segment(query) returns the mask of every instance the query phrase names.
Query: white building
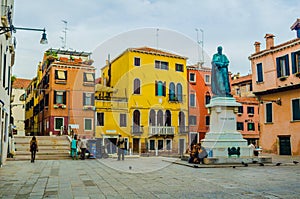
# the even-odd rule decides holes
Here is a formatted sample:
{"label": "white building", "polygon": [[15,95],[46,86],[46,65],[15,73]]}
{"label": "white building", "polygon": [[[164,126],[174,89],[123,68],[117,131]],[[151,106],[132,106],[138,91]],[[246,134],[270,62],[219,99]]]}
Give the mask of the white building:
{"label": "white building", "polygon": [[12,24],[13,13],[14,5],[14,0],[2,0],[0,12],[1,17],[0,34],[0,165],[6,162],[8,143],[8,139],[10,128],[10,114],[11,92],[11,68],[14,64],[14,49],[12,33],[11,31],[6,31]]}

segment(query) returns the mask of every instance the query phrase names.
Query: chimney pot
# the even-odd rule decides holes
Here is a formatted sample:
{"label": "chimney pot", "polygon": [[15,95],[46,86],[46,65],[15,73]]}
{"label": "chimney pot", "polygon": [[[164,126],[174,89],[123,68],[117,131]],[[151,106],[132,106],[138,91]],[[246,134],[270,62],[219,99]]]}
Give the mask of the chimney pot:
{"label": "chimney pot", "polygon": [[267,50],[272,48],[274,45],[274,37],[276,37],[272,34],[267,34],[265,35],[266,43],[266,48]]}
{"label": "chimney pot", "polygon": [[256,41],[254,44],[255,48],[255,53],[261,52],[260,51],[260,45],[261,43]]}

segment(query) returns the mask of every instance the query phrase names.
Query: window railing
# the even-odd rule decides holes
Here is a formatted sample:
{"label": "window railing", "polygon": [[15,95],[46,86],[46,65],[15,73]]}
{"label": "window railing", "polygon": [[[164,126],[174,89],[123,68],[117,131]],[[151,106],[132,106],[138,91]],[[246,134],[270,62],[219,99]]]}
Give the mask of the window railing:
{"label": "window railing", "polygon": [[178,126],[178,133],[183,134],[189,133],[189,126]]}
{"label": "window railing", "polygon": [[173,126],[149,126],[149,134],[150,136],[155,135],[174,135],[175,129]]}
{"label": "window railing", "polygon": [[143,132],[143,126],[139,126],[136,125],[132,126],[131,127],[131,134],[134,135],[141,135]]}

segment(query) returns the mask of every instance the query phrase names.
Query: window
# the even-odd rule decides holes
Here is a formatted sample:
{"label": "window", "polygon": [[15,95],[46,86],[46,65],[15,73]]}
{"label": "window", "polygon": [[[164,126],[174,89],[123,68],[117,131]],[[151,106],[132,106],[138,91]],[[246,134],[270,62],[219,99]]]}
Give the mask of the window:
{"label": "window", "polygon": [[150,150],[155,150],[155,140],[150,140]]}
{"label": "window", "polygon": [[300,51],[295,52],[291,53],[292,61],[292,72],[293,74],[298,73],[299,75],[300,71]]}
{"label": "window", "polygon": [[140,66],[140,58],[138,57],[134,57],[134,66]]}
{"label": "window", "polygon": [[249,107],[251,106],[247,107],[247,113],[250,114],[254,114],[254,107]]}
{"label": "window", "polygon": [[92,119],[90,118],[84,118],[84,130],[87,131],[91,131],[92,129]]}
{"label": "window", "polygon": [[210,84],[210,78],[211,80],[210,75],[205,75],[205,82],[206,84]]}
{"label": "window", "polygon": [[90,82],[94,83],[95,79],[94,73],[84,73],[84,74],[83,78],[84,76],[84,82]]}
{"label": "window", "polygon": [[150,111],[149,124],[151,126],[155,126],[156,124],[156,120],[155,119],[156,115],[155,117],[155,112],[152,108]]}
{"label": "window", "polygon": [[175,94],[175,85],[172,81],[169,86],[169,101],[176,101],[177,100]]}
{"label": "window", "polygon": [[60,131],[62,126],[64,126],[64,118],[62,117],[55,117],[54,120],[54,130],[59,131]]}
{"label": "window", "polygon": [[293,99],[292,102],[292,120],[295,121],[296,121],[300,120],[300,99]]}
{"label": "window", "polygon": [[266,106],[266,123],[272,123],[273,122],[272,119],[272,103],[267,103]]}
{"label": "window", "polygon": [[58,80],[67,80],[67,71],[61,70],[55,70],[55,79]]}
{"label": "window", "polygon": [[169,68],[169,63],[167,62],[155,60],[155,68],[159,69],[168,70]]}
{"label": "window", "polygon": [[171,150],[172,148],[172,140],[168,139],[166,141],[166,150]]}
{"label": "window", "polygon": [[247,125],[248,129],[248,131],[254,131],[255,130],[255,126],[253,122],[249,122]]}
{"label": "window", "polygon": [[195,116],[191,116],[193,115],[189,116],[189,123],[190,125],[194,125],[194,127],[197,123],[197,117]]}
{"label": "window", "polygon": [[257,72],[256,70],[257,74],[257,78],[256,76],[257,80],[256,78],[257,83],[263,82],[263,70],[262,63],[260,63],[256,65]]}
{"label": "window", "polygon": [[210,124],[210,116],[205,116],[205,122],[206,126],[209,126]]}
{"label": "window", "polygon": [[54,104],[66,104],[66,91],[54,91]]}
{"label": "window", "polygon": [[94,93],[83,93],[83,106],[93,106],[94,104]]}
{"label": "window", "polygon": [[182,86],[179,82],[176,86],[177,96],[177,100],[180,102],[182,102],[183,98],[182,90]]}
{"label": "window", "polygon": [[243,112],[243,106],[239,106],[238,109],[238,114],[242,114]]}
{"label": "window", "polygon": [[287,55],[280,57],[276,58],[277,71],[277,75],[278,79],[280,77],[284,77],[289,75],[290,74],[289,69],[289,62],[288,55]]}
{"label": "window", "polygon": [[157,113],[157,125],[160,126],[164,126],[163,115],[162,109],[161,111],[160,109]]}
{"label": "window", "polygon": [[98,113],[97,114],[97,126],[104,126],[104,113],[102,112]]}
{"label": "window", "polygon": [[195,83],[196,82],[196,78],[195,73],[190,73],[189,76],[189,82]]}
{"label": "window", "polygon": [[190,107],[196,107],[196,103],[195,94],[190,94]]}
{"label": "window", "polygon": [[122,114],[121,112],[120,117],[120,127],[126,127],[127,125],[126,114]]}
{"label": "window", "polygon": [[134,94],[140,94],[140,80],[136,78],[135,80],[134,78]]}
{"label": "window", "polygon": [[162,81],[155,81],[155,96],[166,96],[166,82],[163,83]]}
{"label": "window", "polygon": [[243,131],[244,129],[244,123],[242,122],[237,122],[237,130],[239,130]]}
{"label": "window", "polygon": [[183,64],[175,64],[175,67],[176,71],[183,72],[184,71],[183,66]]}
{"label": "window", "polygon": [[163,150],[164,148],[164,140],[158,140],[158,150]]}

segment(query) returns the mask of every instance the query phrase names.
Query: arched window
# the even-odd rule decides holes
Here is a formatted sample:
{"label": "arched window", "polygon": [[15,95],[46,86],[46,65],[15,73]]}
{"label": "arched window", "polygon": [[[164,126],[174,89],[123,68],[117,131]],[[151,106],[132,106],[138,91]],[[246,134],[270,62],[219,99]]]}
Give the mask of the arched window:
{"label": "arched window", "polygon": [[185,116],[184,112],[180,111],[179,114],[179,126],[185,126]]}
{"label": "arched window", "polygon": [[172,81],[169,86],[169,101],[175,101],[175,85]]}
{"label": "arched window", "polygon": [[133,125],[136,126],[140,126],[140,114],[139,110],[135,110],[133,113]]}
{"label": "arched window", "polygon": [[135,133],[139,133],[141,132],[140,127],[140,114],[139,110],[135,110],[133,113],[133,121],[132,132]]}
{"label": "arched window", "polygon": [[166,96],[166,82],[159,81],[155,81],[155,96]]}
{"label": "arched window", "polygon": [[159,110],[157,113],[157,125],[160,126],[164,126],[163,119],[163,114],[162,110]]}
{"label": "arched window", "polygon": [[168,110],[166,110],[166,112],[165,119],[166,117],[165,122],[165,126],[171,126],[171,112]]}
{"label": "arched window", "polygon": [[156,124],[155,112],[152,108],[150,111],[149,120],[149,126],[155,126]]}
{"label": "arched window", "polygon": [[135,80],[134,78],[134,94],[140,94],[140,80],[136,78]]}
{"label": "arched window", "polygon": [[177,98],[179,102],[182,102],[182,97],[183,99],[182,92],[182,86],[179,82],[176,87],[177,93]]}

